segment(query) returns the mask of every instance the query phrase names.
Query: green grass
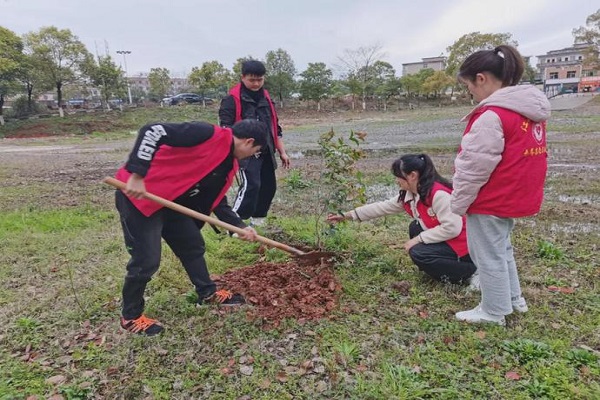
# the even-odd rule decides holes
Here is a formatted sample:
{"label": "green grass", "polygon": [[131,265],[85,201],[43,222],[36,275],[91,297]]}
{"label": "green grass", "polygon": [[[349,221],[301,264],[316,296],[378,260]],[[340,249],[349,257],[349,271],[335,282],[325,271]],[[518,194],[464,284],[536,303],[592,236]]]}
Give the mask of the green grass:
{"label": "green grass", "polygon": [[[37,132],[49,137],[70,135],[78,139],[85,139],[94,141],[127,137],[136,132],[142,126],[149,123],[159,121],[181,122],[188,121],[204,121],[212,123],[217,123],[215,110],[211,107],[205,109],[197,105],[186,105],[174,107],[157,107],[124,109],[124,111],[114,110],[109,112],[99,111],[92,113],[82,113],[68,114],[62,119],[57,114],[47,118],[28,120],[12,120],[0,129],[0,137],[10,137],[21,130],[26,129],[31,129],[29,134],[35,137]],[[42,139],[38,144],[44,144]]]}
{"label": "green grass", "polygon": [[[597,347],[598,306],[585,309],[596,293],[593,269],[587,269],[565,255],[569,271],[549,270],[552,260],[535,253],[537,232],[518,227],[515,246],[521,250],[524,286],[532,309],[527,315],[511,317],[509,328],[469,326],[453,321],[450,314],[477,302],[477,295],[465,294],[462,288],[435,284],[418,273],[399,249],[389,249],[406,225],[406,218],[395,218],[370,224],[345,224],[323,239],[326,247],[344,254],[336,268],[344,288],[340,309],[332,319],[302,325],[290,320],[277,330],[265,331],[241,313],[220,315],[208,310],[198,310],[185,299],[190,286],[176,259],[166,249],[161,270],[149,286],[148,314],[159,316],[168,328],[167,334],[153,340],[128,336],[116,331],[117,302],[126,257],[120,243],[120,234],[114,213],[82,207],[34,213],[8,213],[0,224],[6,251],[1,255],[3,293],[13,300],[2,305],[0,394],[6,398],[57,393],[72,399],[98,392],[109,398],[123,392],[134,398],[149,393],[155,398],[171,398],[193,393],[208,393],[210,398],[227,399],[246,394],[255,398],[449,398],[572,398],[592,399],[599,387],[600,367],[596,355],[577,346],[581,344]],[[211,271],[218,272],[252,263],[257,258],[252,245],[205,231]],[[563,276],[582,278],[577,292],[567,297],[544,291],[537,279],[541,274]],[[308,243],[314,238],[314,221],[279,216],[276,220],[293,242]],[[407,279],[412,285],[409,298],[396,294],[390,283]],[[253,358],[251,376],[241,374],[241,357]],[[66,381],[56,386],[45,381],[54,375],[63,375]],[[517,372],[520,380],[506,379],[506,372]],[[21,359],[35,352],[33,360]]]}
{"label": "green grass", "polygon": [[582,116],[576,116],[576,117],[560,115],[552,119],[548,126],[549,133],[555,132],[574,133],[582,134],[580,133],[598,132],[600,124],[600,116],[596,115]]}
{"label": "green grass", "polygon": [[[320,184],[302,169],[289,182],[281,184],[265,236],[293,245],[321,246],[340,255],[334,269],[343,287],[339,308],[327,319],[303,323],[287,319],[276,329],[264,330],[260,321],[248,320],[244,311],[221,313],[211,308],[196,308],[188,299],[192,288],[177,259],[165,245],[161,268],[147,288],[146,313],[161,320],[168,330],[158,338],[133,337],[118,329],[121,288],[127,257],[111,190],[94,181],[69,188],[24,178],[21,185],[4,186],[0,193],[0,376],[0,399],[47,398],[57,393],[68,399],[99,398],[187,398],[232,399],[248,396],[255,399],[594,399],[600,391],[599,331],[600,313],[597,245],[600,232],[557,231],[556,226],[589,223],[600,215],[597,205],[568,204],[557,199],[560,194],[572,192],[571,181],[585,194],[585,185],[567,177],[550,178],[548,185],[550,195],[538,217],[518,221],[513,237],[523,290],[531,309],[527,314],[507,316],[508,327],[467,325],[453,320],[453,313],[476,305],[480,295],[466,292],[462,286],[436,284],[417,271],[402,248],[409,220],[403,214],[366,223],[344,223],[331,230],[316,214],[315,192]],[[214,233],[210,228],[204,228],[209,269],[216,274],[257,262],[257,245]],[[368,184],[394,185],[384,161],[386,170],[367,172]],[[266,260],[282,262],[287,256],[279,250],[268,250]],[[591,192],[597,192],[598,176],[583,173]],[[410,285],[407,297],[394,288],[393,284],[403,281]],[[548,285],[575,289],[572,294],[548,291]],[[0,175],[3,182],[19,172],[18,163],[13,163],[10,174]],[[47,379],[63,376],[57,384]]]}

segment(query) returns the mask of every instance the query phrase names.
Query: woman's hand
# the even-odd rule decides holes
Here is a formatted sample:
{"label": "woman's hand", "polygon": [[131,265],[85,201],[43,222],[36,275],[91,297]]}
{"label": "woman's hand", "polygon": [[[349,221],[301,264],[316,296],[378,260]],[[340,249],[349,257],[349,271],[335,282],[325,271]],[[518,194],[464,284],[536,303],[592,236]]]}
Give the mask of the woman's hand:
{"label": "woman's hand", "polygon": [[415,237],[407,241],[403,244],[404,249],[408,252],[412,247],[420,243],[423,243],[420,237],[421,236],[415,236]]}
{"label": "woman's hand", "polygon": [[341,213],[333,214],[333,213],[328,215],[326,221],[329,223],[337,223],[343,221],[350,219],[349,218],[345,216],[346,215]]}

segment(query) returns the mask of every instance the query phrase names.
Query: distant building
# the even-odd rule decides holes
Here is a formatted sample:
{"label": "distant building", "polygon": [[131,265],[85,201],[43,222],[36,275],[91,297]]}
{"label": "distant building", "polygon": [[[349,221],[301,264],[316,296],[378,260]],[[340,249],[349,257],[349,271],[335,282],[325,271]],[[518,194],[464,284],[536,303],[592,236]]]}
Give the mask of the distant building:
{"label": "distant building", "polygon": [[418,62],[406,63],[402,64],[402,74],[403,76],[415,74],[424,69],[432,69],[435,71],[440,71],[446,69],[446,62],[447,58],[443,56],[433,57],[422,58],[422,62]]}
{"label": "distant building", "polygon": [[[140,73],[139,75],[127,77],[127,79],[130,85],[131,89],[136,89],[141,91],[147,94],[150,90],[150,84],[147,73]],[[171,95],[176,94],[183,92],[189,92],[191,87],[187,79],[185,78],[171,78],[171,86],[170,93],[167,93],[167,95]]]}
{"label": "distant building", "polygon": [[580,91],[593,91],[600,87],[600,82],[599,71],[586,67],[585,62],[585,50],[590,46],[587,44],[574,44],[573,46],[557,50],[552,50],[542,55],[537,56],[538,62],[537,66],[544,84],[544,90],[548,97],[563,93],[572,93]]}
{"label": "distant building", "polygon": [[[100,89],[92,86],[73,84],[65,84],[62,89],[62,106],[68,108],[93,108],[100,107],[100,103],[101,93]],[[58,109],[57,91],[53,90],[45,92],[39,94],[36,99],[39,104],[45,106],[50,109]]]}

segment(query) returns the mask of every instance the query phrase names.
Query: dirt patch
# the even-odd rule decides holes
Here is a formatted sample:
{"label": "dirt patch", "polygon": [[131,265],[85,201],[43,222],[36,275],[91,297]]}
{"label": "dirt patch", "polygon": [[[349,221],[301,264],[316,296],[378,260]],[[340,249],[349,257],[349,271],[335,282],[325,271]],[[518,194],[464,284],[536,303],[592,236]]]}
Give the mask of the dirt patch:
{"label": "dirt patch", "polygon": [[107,133],[119,129],[127,127],[128,126],[117,122],[108,120],[95,120],[93,121],[61,121],[60,125],[49,123],[42,123],[31,125],[26,125],[6,134],[6,138],[20,139],[72,135],[89,135],[95,132],[100,133]]}
{"label": "dirt patch", "polygon": [[259,319],[265,328],[277,327],[283,319],[292,318],[301,322],[323,318],[328,316],[330,312],[338,307],[338,295],[341,290],[341,286],[335,275],[332,264],[324,260],[313,263],[299,263],[292,261],[285,263],[257,263],[251,266],[228,272],[214,279],[218,285],[226,287],[245,296],[248,303],[253,306],[247,311],[248,317],[253,320]]}
{"label": "dirt patch", "polygon": [[33,138],[53,136],[57,134],[51,133],[52,129],[46,124],[41,123],[29,126],[25,126],[6,135],[7,138]]}

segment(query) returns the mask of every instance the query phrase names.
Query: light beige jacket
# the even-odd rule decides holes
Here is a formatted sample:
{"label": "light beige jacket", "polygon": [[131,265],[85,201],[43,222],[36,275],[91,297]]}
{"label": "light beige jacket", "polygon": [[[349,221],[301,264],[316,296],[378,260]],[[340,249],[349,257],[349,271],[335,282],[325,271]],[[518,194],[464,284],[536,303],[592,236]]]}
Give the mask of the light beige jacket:
{"label": "light beige jacket", "polygon": [[[424,231],[420,234],[424,243],[440,243],[454,238],[459,235],[462,229],[462,218],[451,212],[450,207],[451,194],[439,189],[434,195],[430,209],[441,224],[428,230],[421,219],[417,210],[416,205],[419,200],[419,194],[413,196],[412,192],[407,192],[403,201],[410,203],[412,213]],[[399,201],[399,194],[387,200],[373,203],[359,207],[344,214],[353,220],[366,221],[388,215],[392,215],[406,212],[403,205],[402,201]]]}
{"label": "light beige jacket", "polygon": [[[481,188],[489,179],[491,174],[502,159],[502,154],[504,150],[504,134],[502,124],[498,115],[493,110],[486,110],[472,125],[470,131],[462,137],[461,150],[454,162],[455,172],[452,180],[453,188],[451,206],[452,212],[459,215],[464,215],[477,196]],[[484,106],[496,106],[514,111],[533,121],[540,121],[547,120],[550,115],[550,104],[544,93],[532,85],[520,85],[501,88],[479,103],[462,121],[468,121],[472,114]]]}

